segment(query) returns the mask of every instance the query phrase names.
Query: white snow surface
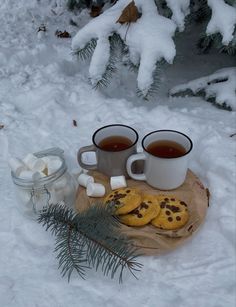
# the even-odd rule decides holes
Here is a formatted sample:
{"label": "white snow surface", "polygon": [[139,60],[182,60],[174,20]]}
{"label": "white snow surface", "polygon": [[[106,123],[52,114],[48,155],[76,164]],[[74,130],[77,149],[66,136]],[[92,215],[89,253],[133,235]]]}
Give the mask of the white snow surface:
{"label": "white snow surface", "polygon": [[210,7],[212,11],[212,15],[210,20],[207,26],[206,33],[209,34],[221,33],[222,37],[222,42],[224,45],[228,45],[233,38],[233,35],[236,24],[236,8],[227,4],[224,0],[208,0],[208,4]]}
{"label": "white snow surface", "polygon": [[130,2],[129,0],[120,0],[115,5],[108,9],[101,15],[91,21],[76,33],[72,41],[72,49],[75,51],[84,48],[89,41],[93,38],[97,38],[97,45],[92,56],[89,70],[91,79],[94,84],[101,79],[105,71],[108,62],[109,48],[108,39],[114,32],[118,33],[128,46],[130,51],[130,60],[136,65],[140,63],[137,79],[137,85],[145,97],[153,81],[153,72],[157,62],[164,58],[168,63],[172,63],[176,53],[175,46],[173,38],[176,28],[175,24],[169,19],[159,15],[155,4],[153,0],[136,0],[135,3],[142,15],[136,22],[128,25],[122,25],[116,22],[120,16],[122,11]]}
{"label": "white snow surface", "polygon": [[199,78],[188,82],[185,84],[178,85],[170,90],[170,94],[173,95],[180,92],[183,92],[189,89],[195,94],[204,89],[206,98],[215,98],[216,103],[221,105],[225,104],[230,107],[234,110],[236,110],[236,67],[227,68],[221,69],[212,74],[208,76]]}
{"label": "white snow surface", "polygon": [[[235,180],[236,128],[235,113],[218,109],[199,98],[167,98],[168,88],[175,85],[219,69],[221,64],[233,67],[233,59],[222,55],[195,56],[191,43],[192,33],[187,33],[179,47],[183,47],[184,56],[167,70],[163,78],[163,85],[158,96],[148,103],[137,98],[135,94],[135,74],[121,68],[120,75],[114,79],[109,89],[101,92],[92,90],[87,78],[87,64],[78,63],[71,55],[71,39],[57,39],[54,34],[57,29],[69,31],[72,35],[76,34],[77,28],[69,25],[69,19],[73,18],[81,28],[90,18],[86,10],[76,16],[66,11],[57,4],[64,1],[48,1],[0,0],[0,124],[5,126],[0,129],[0,193],[1,197],[0,218],[0,307],[58,307],[73,306],[90,307],[94,306],[111,307],[167,307],[171,306],[192,307],[234,307],[236,296],[235,290],[236,278],[235,230],[236,202]],[[92,134],[97,128],[110,123],[123,123],[133,127],[140,133],[140,140],[148,132],[159,129],[174,129],[184,132],[192,138],[194,145],[190,167],[211,191],[210,205],[205,222],[200,230],[185,245],[166,255],[138,258],[144,266],[137,279],[127,272],[124,276],[124,284],[119,284],[117,279],[112,280],[93,270],[88,271],[85,281],[75,274],[69,282],[60,276],[57,260],[54,253],[54,237],[40,225],[21,214],[22,206],[15,197],[14,190],[7,161],[10,156],[24,157],[28,152],[35,152],[51,147],[58,146],[64,149],[67,163],[70,171],[76,173],[79,169],[76,159],[77,150],[82,146],[90,144]],[[37,28],[44,21],[48,30],[45,37],[39,40],[37,34]],[[77,127],[72,124],[73,120],[77,120]],[[137,147],[141,150],[140,141]]]}

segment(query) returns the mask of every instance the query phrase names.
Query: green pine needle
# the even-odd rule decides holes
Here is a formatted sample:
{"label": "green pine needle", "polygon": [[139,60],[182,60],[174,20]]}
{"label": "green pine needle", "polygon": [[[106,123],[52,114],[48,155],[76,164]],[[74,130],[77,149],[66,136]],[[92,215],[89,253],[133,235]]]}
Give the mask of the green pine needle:
{"label": "green pine needle", "polygon": [[131,240],[126,236],[120,233],[120,224],[118,220],[114,215],[114,206],[111,204],[106,206],[100,203],[96,203],[85,211],[80,213],[76,213],[71,209],[59,204],[49,206],[47,210],[43,211],[39,216],[38,221],[56,236],[56,243],[55,250],[61,271],[62,276],[67,276],[69,281],[74,270],[83,278],[85,278],[86,269],[95,268],[96,271],[100,268],[105,276],[110,275],[111,279],[117,274],[119,274],[119,282],[122,282],[123,272],[126,268],[135,277],[135,272],[140,270],[142,265],[136,261],[137,253],[137,248],[133,247]]}

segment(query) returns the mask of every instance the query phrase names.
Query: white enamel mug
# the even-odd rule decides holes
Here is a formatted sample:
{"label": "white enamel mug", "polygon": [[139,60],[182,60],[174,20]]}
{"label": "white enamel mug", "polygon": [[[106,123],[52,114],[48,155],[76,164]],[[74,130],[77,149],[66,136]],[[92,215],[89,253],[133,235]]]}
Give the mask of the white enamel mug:
{"label": "white enamel mug", "polygon": [[[176,188],[180,186],[184,183],[186,176],[188,168],[188,164],[190,153],[193,147],[193,144],[190,138],[186,135],[180,132],[173,130],[158,130],[150,133],[145,136],[142,141],[143,153],[140,153],[132,155],[128,158],[126,166],[127,167],[127,171],[130,177],[136,180],[140,180],[145,181],[152,187],[157,188],[161,190],[171,190]],[[159,157],[150,153],[147,149],[149,145],[158,141],[171,141],[177,143],[183,147],[184,151],[182,155],[178,157],[172,158],[173,157],[167,158]],[[138,160],[144,160],[144,172],[141,174],[136,174],[132,172],[132,164]]]}

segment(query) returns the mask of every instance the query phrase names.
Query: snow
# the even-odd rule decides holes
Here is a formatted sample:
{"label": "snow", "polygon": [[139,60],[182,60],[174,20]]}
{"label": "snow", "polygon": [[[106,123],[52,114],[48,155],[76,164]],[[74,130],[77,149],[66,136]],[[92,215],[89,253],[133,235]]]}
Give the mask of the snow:
{"label": "snow", "polygon": [[140,63],[137,79],[137,85],[145,97],[153,82],[153,73],[155,69],[156,62],[165,59],[168,63],[172,63],[176,53],[173,38],[176,27],[173,21],[158,14],[154,0],[136,0],[135,3],[142,15],[136,22],[128,25],[122,25],[116,22],[124,9],[130,1],[128,0],[120,0],[115,5],[108,9],[101,15],[91,21],[81,29],[78,32],[72,40],[72,49],[76,51],[84,48],[89,41],[93,38],[97,38],[97,45],[93,54],[89,70],[91,79],[93,84],[99,81],[105,72],[108,62],[108,57],[109,53],[108,46],[108,39],[114,32],[118,33],[128,46],[131,54],[130,59],[136,65]]}
{"label": "snow", "polygon": [[224,2],[224,0],[208,0],[208,4],[210,7],[212,11],[212,15],[210,20],[207,26],[206,33],[210,35],[210,34],[214,34],[219,32],[222,36],[222,42],[224,45],[228,45],[233,39],[233,35],[236,24],[236,8],[231,6]]}
{"label": "snow", "polygon": [[177,24],[179,31],[183,31],[184,30],[184,26],[185,18],[189,13],[191,11],[189,10],[190,0],[178,0],[180,1],[172,0],[166,0],[167,5],[172,11],[172,15],[171,19]]}
{"label": "snow", "polygon": [[[0,193],[1,197],[0,218],[0,307],[31,307],[35,306],[52,307],[76,306],[89,307],[95,306],[164,307],[174,306],[189,307],[207,306],[212,307],[231,307],[235,305],[236,260],[235,247],[235,211],[236,205],[235,176],[236,128],[235,113],[218,109],[200,98],[167,98],[168,88],[217,70],[222,66],[233,66],[234,59],[222,54],[200,56],[193,53],[192,32],[186,34],[178,48],[182,48],[183,57],[166,70],[159,95],[148,103],[135,97],[135,75],[124,68],[105,92],[93,91],[87,79],[87,63],[81,65],[71,54],[71,39],[57,39],[54,34],[57,29],[70,32],[74,36],[78,29],[69,25],[69,18],[76,19],[79,26],[84,25],[89,18],[87,11],[76,17],[70,12],[54,14],[51,10],[53,1],[16,1],[2,0],[0,12],[0,124],[5,125],[0,131]],[[68,285],[66,278],[61,277],[57,267],[58,263],[53,252],[54,238],[34,221],[27,218],[21,213],[21,205],[14,195],[14,189],[7,161],[10,156],[22,158],[29,152],[35,152],[48,148],[58,146],[64,149],[68,166],[71,172],[77,172],[79,168],[76,159],[77,150],[82,146],[90,144],[92,134],[97,128],[110,123],[123,123],[133,127],[140,133],[140,141],[147,132],[158,129],[176,129],[189,135],[195,143],[190,167],[210,190],[211,194],[210,205],[205,223],[196,235],[182,247],[166,255],[155,257],[140,257],[139,261],[145,265],[136,280],[127,272],[124,277],[124,283],[120,285],[117,280],[112,280],[93,270],[89,271],[85,281],[74,275]],[[38,40],[37,31],[43,20],[48,29],[46,38]],[[54,12],[65,12],[57,5]],[[77,120],[77,127],[73,126],[73,120]]]}
{"label": "snow", "polygon": [[170,90],[170,94],[173,95],[183,92],[189,89],[195,94],[203,90],[205,91],[205,95],[207,99],[210,98],[215,98],[216,103],[221,105],[225,104],[230,107],[234,110],[236,110],[236,68],[232,67],[228,68],[222,69],[208,76],[199,78],[188,82],[188,83],[175,86]]}

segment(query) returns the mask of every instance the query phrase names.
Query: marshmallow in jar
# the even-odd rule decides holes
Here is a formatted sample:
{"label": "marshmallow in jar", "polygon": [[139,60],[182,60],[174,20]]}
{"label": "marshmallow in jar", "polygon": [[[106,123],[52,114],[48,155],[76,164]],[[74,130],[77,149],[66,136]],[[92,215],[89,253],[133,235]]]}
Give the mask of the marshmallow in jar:
{"label": "marshmallow in jar", "polygon": [[74,207],[76,188],[74,177],[69,174],[64,157],[62,155],[50,154],[51,155],[41,153],[39,154],[28,154],[21,160],[17,158],[12,158],[9,160],[9,164],[13,181],[15,185],[17,195],[22,204],[22,209],[24,214],[34,216],[35,213],[40,213],[41,210],[51,204],[55,204],[63,202],[70,207]]}

